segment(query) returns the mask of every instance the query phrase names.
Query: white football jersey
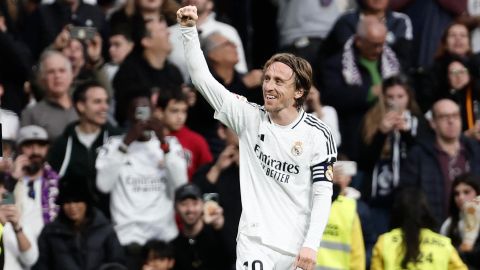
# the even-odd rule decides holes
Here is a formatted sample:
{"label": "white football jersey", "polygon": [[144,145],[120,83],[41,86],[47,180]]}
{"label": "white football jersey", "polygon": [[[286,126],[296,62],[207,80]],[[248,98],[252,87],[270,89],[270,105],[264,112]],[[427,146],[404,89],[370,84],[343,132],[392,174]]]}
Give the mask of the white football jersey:
{"label": "white football jersey", "polygon": [[[333,174],[332,164],[336,159],[336,146],[329,128],[317,118],[301,110],[296,120],[287,126],[280,126],[270,121],[269,114],[260,106],[249,102],[243,97],[229,92],[210,74],[198,41],[195,28],[182,28],[187,64],[193,83],[215,110],[215,117],[235,131],[239,137],[240,161],[240,183],[243,208],[239,226],[239,234],[257,237],[266,245],[296,255],[304,243],[309,228],[312,205],[312,184],[320,180],[329,182],[327,186],[330,191]],[[328,219],[329,205],[325,209],[325,219]],[[318,230],[323,232],[323,227]]]}
{"label": "white football jersey", "polygon": [[225,98],[221,111],[217,112],[215,117],[230,127],[239,135],[240,151],[240,181],[243,210],[239,226],[239,233],[259,237],[265,245],[269,245],[296,254],[303,243],[309,225],[311,206],[311,190],[313,181],[331,181],[331,176],[325,175],[333,172],[327,169],[336,158],[336,147],[329,128],[322,122],[314,116],[301,111],[297,119],[288,126],[280,126],[270,121],[268,114],[262,107],[244,101],[239,97],[232,94],[232,98]]}

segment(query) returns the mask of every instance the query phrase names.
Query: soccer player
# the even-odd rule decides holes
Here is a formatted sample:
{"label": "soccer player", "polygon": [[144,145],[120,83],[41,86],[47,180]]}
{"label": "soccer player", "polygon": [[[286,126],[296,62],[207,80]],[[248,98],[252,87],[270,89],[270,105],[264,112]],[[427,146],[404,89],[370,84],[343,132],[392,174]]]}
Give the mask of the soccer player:
{"label": "soccer player", "polygon": [[263,107],[250,103],[243,97],[231,93],[215,80],[209,71],[198,40],[198,34],[195,26],[198,18],[196,8],[192,6],[187,6],[177,10],[177,18],[181,28],[188,69],[193,83],[215,110],[215,117],[236,132],[239,137],[240,165],[240,181],[243,211],[240,219],[237,243],[236,270],[314,269],[317,252],[328,217],[331,204],[333,163],[336,159],[336,146],[329,128],[322,122],[313,116],[304,112],[302,107],[312,83],[312,70],[307,61],[290,54],[276,54],[264,66],[263,95],[265,104]]}

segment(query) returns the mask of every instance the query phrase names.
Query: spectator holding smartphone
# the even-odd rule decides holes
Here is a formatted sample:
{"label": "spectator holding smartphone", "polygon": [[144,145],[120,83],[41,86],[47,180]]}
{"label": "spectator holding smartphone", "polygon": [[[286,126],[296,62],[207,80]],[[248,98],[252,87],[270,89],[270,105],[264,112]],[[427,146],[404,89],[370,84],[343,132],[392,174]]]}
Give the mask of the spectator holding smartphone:
{"label": "spectator holding smartphone", "polygon": [[141,262],[141,247],[150,239],[169,241],[175,238],[178,232],[174,217],[173,198],[173,193],[176,188],[187,182],[187,166],[180,143],[174,137],[164,136],[164,128],[160,121],[151,115],[152,108],[148,91],[137,90],[128,97],[130,101],[127,111],[127,118],[129,122],[129,128],[125,136],[111,137],[99,152],[96,162],[97,173],[96,182],[98,189],[105,193],[110,193],[110,211],[115,228],[121,244],[126,252],[127,268],[132,270],[139,269]]}
{"label": "spectator holding smartphone", "polygon": [[211,201],[204,201],[200,190],[195,184],[186,184],[177,189],[175,193],[175,207],[176,211],[180,217],[183,226],[182,230],[178,236],[173,242],[175,253],[175,270],[182,270],[201,269],[204,270],[220,270],[229,269],[223,237],[222,231],[224,224],[223,208],[220,207],[217,202]]}
{"label": "spectator holding smartphone", "polygon": [[58,193],[58,174],[46,163],[46,158],[49,147],[49,139],[46,130],[38,126],[31,125],[20,128],[17,141],[19,154],[14,162],[14,166],[11,178],[16,182],[14,192],[16,201],[15,203],[21,213],[20,220],[29,231],[31,232],[35,242],[44,225],[50,223],[56,218],[58,211],[58,206],[54,203]]}
{"label": "spectator holding smartphone", "polygon": [[36,242],[28,229],[21,226],[19,211],[14,204],[13,194],[7,191],[4,184],[3,179],[0,179],[0,222],[2,227],[2,253],[4,253],[4,264],[2,269],[17,270],[27,269],[35,263],[38,257],[38,248]]}

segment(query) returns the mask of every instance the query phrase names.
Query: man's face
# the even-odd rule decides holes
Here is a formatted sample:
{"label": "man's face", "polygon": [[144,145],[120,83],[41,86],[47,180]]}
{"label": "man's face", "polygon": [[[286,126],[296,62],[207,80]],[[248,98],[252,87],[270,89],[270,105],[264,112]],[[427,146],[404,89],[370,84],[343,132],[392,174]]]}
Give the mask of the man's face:
{"label": "man's face", "polygon": [[85,64],[85,60],[84,51],[82,43],[78,40],[76,39],[72,39],[68,44],[62,51],[62,52],[70,61],[75,74],[79,74],[78,73]]}
{"label": "man's face", "polygon": [[170,100],[165,109],[163,114],[164,116],[163,121],[167,128],[172,131],[177,131],[183,127],[186,121],[187,117],[188,106],[186,102],[174,100]]}
{"label": "man's face", "polygon": [[194,225],[201,220],[203,212],[203,200],[199,199],[188,198],[183,200],[176,203],[176,207],[177,211],[181,218],[183,222],[186,226],[192,226]]}
{"label": "man's face", "polygon": [[29,159],[29,164],[31,171],[26,173],[35,174],[39,169],[43,168],[46,158],[48,151],[48,143],[44,142],[32,141],[25,141],[20,147],[20,153],[26,155]]}
{"label": "man's face", "polygon": [[457,61],[453,61],[455,62],[450,63],[448,67],[448,77],[450,85],[453,88],[459,90],[466,86],[470,81],[470,77],[468,69],[461,63]]}
{"label": "man's face", "polygon": [[277,113],[285,109],[295,108],[295,99],[299,98],[303,95],[303,91],[299,91],[295,89],[295,84],[294,80],[295,76],[292,69],[288,66],[280,62],[274,62],[266,69],[262,86],[263,92],[265,109],[269,112]]}
{"label": "man's face", "polygon": [[208,58],[218,63],[222,63],[234,65],[238,63],[239,60],[237,50],[235,43],[234,43],[223,36],[219,35],[213,35],[209,37],[211,42],[213,42],[213,46],[208,53]]}
{"label": "man's face", "polygon": [[86,216],[87,206],[85,202],[68,202],[63,205],[63,210],[65,214],[69,219],[75,223],[80,223],[84,221]]}
{"label": "man's face", "polygon": [[461,133],[462,129],[462,125],[460,111],[458,105],[452,101],[448,100],[441,100],[434,104],[433,109],[432,107],[433,118],[431,122],[431,125],[435,132],[438,139],[448,142],[459,140]]}
{"label": "man's face", "polygon": [[386,39],[386,35],[368,35],[365,37],[356,37],[356,45],[359,51],[361,56],[369,60],[374,61],[378,60],[380,57],[383,51],[383,47]]}
{"label": "man's face", "polygon": [[149,34],[148,36],[143,39],[146,41],[146,48],[158,51],[166,52],[167,54],[171,52],[172,47],[169,41],[169,31],[165,20],[153,20],[147,23],[146,28]]}
{"label": "man's face", "polygon": [[69,67],[70,64],[67,59],[59,55],[55,54],[44,60],[44,72],[42,75],[42,81],[46,91],[51,95],[56,96],[60,96],[68,93],[70,87],[73,79],[72,71]]}
{"label": "man's face", "polygon": [[470,48],[470,43],[469,32],[467,28],[463,25],[457,24],[449,28],[447,35],[446,44],[446,48],[448,52],[458,55],[463,56],[469,52]]}
{"label": "man's face", "polygon": [[113,35],[115,36],[111,36],[109,40],[110,42],[109,52],[111,59],[113,63],[118,65],[121,64],[126,57],[131,51],[133,48],[134,43],[130,41],[125,38],[125,36],[121,35]]}
{"label": "man's face", "polygon": [[108,97],[107,93],[105,89],[101,87],[91,87],[86,91],[85,96],[85,101],[79,101],[76,105],[81,118],[81,121],[85,121],[92,124],[100,126],[104,125],[107,121],[107,115],[109,107],[108,101]]}
{"label": "man's face", "polygon": [[387,9],[389,2],[389,0],[365,0],[365,4],[367,8],[368,9],[376,12],[380,11],[384,11]]}

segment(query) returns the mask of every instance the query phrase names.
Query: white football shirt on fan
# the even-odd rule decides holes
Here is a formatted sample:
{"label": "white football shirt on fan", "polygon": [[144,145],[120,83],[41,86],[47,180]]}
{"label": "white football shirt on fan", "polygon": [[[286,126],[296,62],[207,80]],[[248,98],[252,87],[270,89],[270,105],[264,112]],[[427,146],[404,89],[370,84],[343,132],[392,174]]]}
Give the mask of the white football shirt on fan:
{"label": "white football shirt on fan", "polygon": [[[287,126],[280,126],[270,121],[269,114],[260,106],[250,103],[243,97],[231,93],[215,80],[209,72],[199,44],[196,29],[192,27],[182,27],[187,64],[193,83],[215,110],[215,117],[234,130],[239,135],[240,163],[240,182],[242,201],[242,214],[239,226],[239,234],[257,237],[267,246],[296,255],[302,246],[317,250],[329,214],[332,184],[332,164],[336,159],[336,147],[329,128],[315,117],[300,110],[297,119]],[[314,207],[320,214],[314,217],[321,220],[309,220]],[[313,206],[312,194],[322,198]]]}

